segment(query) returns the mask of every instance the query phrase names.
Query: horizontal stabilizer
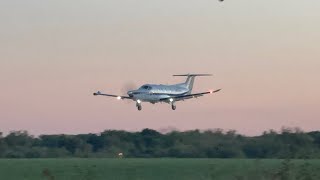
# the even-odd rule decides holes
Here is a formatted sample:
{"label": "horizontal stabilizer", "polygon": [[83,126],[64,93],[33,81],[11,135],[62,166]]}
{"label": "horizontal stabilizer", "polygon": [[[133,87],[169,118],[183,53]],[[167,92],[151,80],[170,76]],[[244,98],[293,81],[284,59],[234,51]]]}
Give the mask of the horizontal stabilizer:
{"label": "horizontal stabilizer", "polygon": [[212,74],[180,74],[178,75],[172,75],[175,76],[212,76]]}

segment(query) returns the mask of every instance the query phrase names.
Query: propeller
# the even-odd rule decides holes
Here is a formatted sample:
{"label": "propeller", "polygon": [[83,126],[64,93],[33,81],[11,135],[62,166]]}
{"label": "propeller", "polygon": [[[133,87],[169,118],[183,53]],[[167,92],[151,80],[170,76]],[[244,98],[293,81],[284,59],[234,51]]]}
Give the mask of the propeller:
{"label": "propeller", "polygon": [[[129,82],[125,83],[121,89],[121,93],[126,96],[128,91],[137,89],[137,87],[135,83],[133,82]],[[124,102],[130,103],[133,101],[126,101]]]}
{"label": "propeller", "polygon": [[136,87],[135,83],[131,82],[129,82],[125,83],[125,84],[122,88],[122,90],[121,88],[122,93],[126,95],[128,91],[137,89],[137,85]]}

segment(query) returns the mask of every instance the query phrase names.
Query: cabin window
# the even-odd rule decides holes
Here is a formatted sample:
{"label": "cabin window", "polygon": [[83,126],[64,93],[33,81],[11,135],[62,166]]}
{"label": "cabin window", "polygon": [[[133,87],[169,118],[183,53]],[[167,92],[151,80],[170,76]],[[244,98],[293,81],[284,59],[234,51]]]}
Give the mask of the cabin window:
{"label": "cabin window", "polygon": [[152,88],[151,86],[142,86],[142,89],[149,90],[153,89]]}

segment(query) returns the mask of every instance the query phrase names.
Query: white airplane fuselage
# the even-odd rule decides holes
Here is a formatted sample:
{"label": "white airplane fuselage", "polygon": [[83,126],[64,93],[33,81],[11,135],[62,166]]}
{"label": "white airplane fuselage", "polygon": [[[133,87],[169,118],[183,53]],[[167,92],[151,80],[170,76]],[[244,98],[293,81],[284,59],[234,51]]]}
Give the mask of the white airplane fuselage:
{"label": "white airplane fuselage", "polygon": [[139,100],[143,102],[149,102],[154,104],[155,103],[160,102],[161,99],[169,98],[173,98],[177,96],[180,96],[190,94],[190,90],[183,82],[182,84],[168,85],[163,85],[147,84],[143,85],[143,86],[136,90],[129,91],[128,93],[129,97],[132,97],[135,101]]}

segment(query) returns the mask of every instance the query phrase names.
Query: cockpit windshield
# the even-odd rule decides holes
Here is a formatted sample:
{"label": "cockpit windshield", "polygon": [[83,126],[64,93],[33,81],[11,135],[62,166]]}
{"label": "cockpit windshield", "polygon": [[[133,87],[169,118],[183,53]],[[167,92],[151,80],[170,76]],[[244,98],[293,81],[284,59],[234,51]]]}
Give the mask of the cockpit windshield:
{"label": "cockpit windshield", "polygon": [[150,90],[152,89],[152,87],[147,85],[144,85],[139,89]]}

